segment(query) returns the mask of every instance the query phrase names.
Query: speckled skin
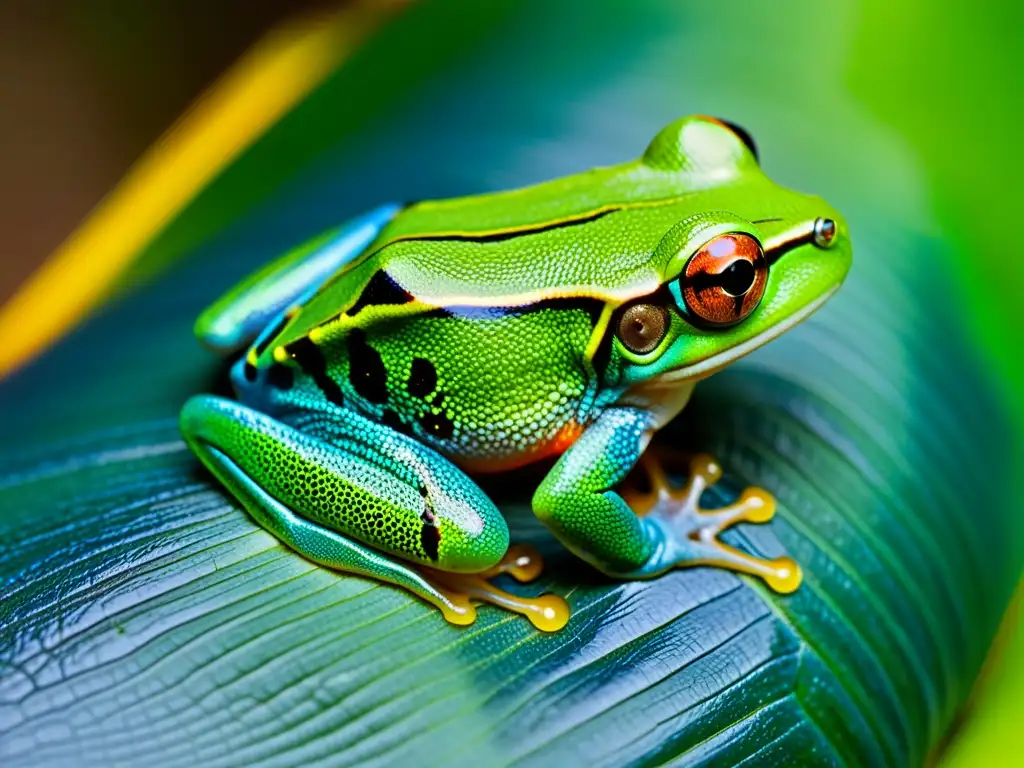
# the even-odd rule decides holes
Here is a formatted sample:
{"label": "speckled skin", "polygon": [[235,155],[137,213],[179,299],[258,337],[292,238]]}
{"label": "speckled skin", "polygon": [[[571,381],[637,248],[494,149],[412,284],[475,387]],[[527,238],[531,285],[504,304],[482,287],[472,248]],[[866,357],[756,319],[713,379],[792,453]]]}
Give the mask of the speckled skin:
{"label": "speckled skin", "polygon": [[[578,555],[610,574],[644,578],[689,561],[720,562],[693,555],[684,542],[694,531],[662,513],[639,518],[614,489],[639,459],[652,435],[683,407],[695,381],[799,321],[836,289],[850,265],[849,241],[841,217],[820,200],[780,188],[765,178],[745,137],[712,118],[678,120],[659,134],[640,160],[512,192],[378,209],[269,265],[225,296],[199,319],[196,333],[210,346],[227,353],[251,344],[231,372],[238,402],[198,395],[182,409],[182,431],[197,454],[268,529],[317,562],[391,581],[433,600],[418,571],[380,553],[447,572],[481,572],[495,565],[509,546],[506,523],[466,472],[499,471],[553,456],[561,456],[533,498],[535,513]],[[756,239],[773,265],[757,309],[729,328],[707,328],[681,299],[680,275],[693,252],[727,232]],[[639,353],[620,338],[622,310],[635,302],[663,307],[665,322],[655,350]],[[827,249],[810,235],[823,216],[837,224]]]}

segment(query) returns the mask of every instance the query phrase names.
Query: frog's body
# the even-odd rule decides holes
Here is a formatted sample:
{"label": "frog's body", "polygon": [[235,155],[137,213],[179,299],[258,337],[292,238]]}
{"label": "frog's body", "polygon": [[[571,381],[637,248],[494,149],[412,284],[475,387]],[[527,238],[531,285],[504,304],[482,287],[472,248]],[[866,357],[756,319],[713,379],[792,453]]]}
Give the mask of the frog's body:
{"label": "frog's body", "polygon": [[[196,327],[202,340],[224,352],[251,344],[232,372],[240,404],[201,395],[183,411],[183,431],[199,455],[264,525],[316,561],[401,584],[441,606],[452,621],[472,621],[472,611],[453,585],[378,554],[383,552],[445,572],[490,573],[507,551],[508,531],[493,505],[461,470],[496,472],[554,456],[562,456],[535,496],[534,508],[571,549],[609,573],[643,578],[685,562],[713,562],[760,574],[779,588],[795,587],[796,569],[788,560],[767,564],[711,542],[699,552],[696,499],[689,500],[687,523],[661,509],[640,520],[612,489],[638,460],[650,436],[683,408],[695,381],[805,317],[839,285],[849,266],[849,243],[835,213],[819,200],[779,188],[762,175],[746,136],[713,119],[689,117],[664,129],[640,160],[515,191],[379,209],[258,272],[206,312]],[[731,519],[764,519],[766,503],[754,500]],[[560,612],[543,601],[514,606],[534,617]],[[486,598],[484,582],[477,578],[472,596]],[[692,274],[697,252],[710,266]],[[723,283],[726,265],[741,284]],[[768,270],[787,251],[789,264]]]}

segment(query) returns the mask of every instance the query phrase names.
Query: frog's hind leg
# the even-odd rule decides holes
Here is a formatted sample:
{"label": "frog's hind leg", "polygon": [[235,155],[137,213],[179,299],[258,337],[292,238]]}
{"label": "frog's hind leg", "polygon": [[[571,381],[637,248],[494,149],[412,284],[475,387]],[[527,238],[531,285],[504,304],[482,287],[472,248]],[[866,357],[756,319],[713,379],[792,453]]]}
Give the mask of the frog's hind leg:
{"label": "frog's hind leg", "polygon": [[204,311],[196,322],[195,333],[202,343],[215,351],[225,354],[237,351],[254,340],[261,330],[273,328],[273,320],[287,311],[290,306],[301,303],[312,295],[332,274],[361,254],[400,209],[399,204],[384,205],[350,221],[318,238],[287,253],[246,278]]}
{"label": "frog's hind leg", "polygon": [[442,590],[411,567],[392,560],[335,532],[312,523],[297,515],[264,491],[219,450],[207,446],[199,452],[204,463],[246,508],[256,521],[283,543],[322,566],[390,583],[408,590],[436,606],[450,623],[461,625],[473,624],[476,617],[475,609],[466,596]]}
{"label": "frog's hind leg", "polygon": [[[756,487],[747,488],[734,503],[721,508],[706,510],[700,507],[700,499],[705,489],[717,482],[723,474],[719,464],[708,454],[694,455],[689,462],[690,477],[682,488],[674,487],[655,452],[649,448],[640,459],[639,468],[645,473],[650,487],[645,493],[623,488],[622,495],[638,515],[666,529],[666,539],[676,551],[673,558],[677,566],[694,565],[712,565],[761,577],[774,591],[788,594],[798,588],[802,580],[801,569],[790,557],[763,559],[746,554],[719,541],[718,534],[740,522],[763,523],[772,519],[776,510],[775,499],[766,491]],[[659,452],[667,458],[670,454]]]}
{"label": "frog's hind leg", "polygon": [[[523,581],[539,573],[540,562],[528,551],[508,546],[508,530],[499,512],[475,484],[442,456],[388,428],[346,411],[336,414],[338,434],[328,443],[233,401],[204,395],[191,398],[182,410],[181,427],[189,445],[221,483],[244,505],[254,519],[283,543],[318,564],[397,585],[434,604],[451,624],[472,624],[476,617],[474,602],[488,602],[526,616],[538,628],[550,631],[563,626],[569,614],[563,600],[550,594],[531,599],[507,593],[488,583],[485,578],[505,571]],[[355,539],[357,535],[413,562],[406,563]]]}

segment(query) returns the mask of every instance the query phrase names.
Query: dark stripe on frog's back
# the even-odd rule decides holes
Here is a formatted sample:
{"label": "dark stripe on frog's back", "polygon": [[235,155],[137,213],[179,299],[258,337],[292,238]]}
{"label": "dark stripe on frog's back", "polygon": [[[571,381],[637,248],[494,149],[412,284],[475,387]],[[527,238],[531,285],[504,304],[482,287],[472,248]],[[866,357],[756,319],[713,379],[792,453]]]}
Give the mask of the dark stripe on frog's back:
{"label": "dark stripe on frog's back", "polygon": [[446,232],[415,234],[399,236],[386,241],[372,253],[379,252],[396,243],[429,241],[489,243],[506,241],[524,237],[587,224],[598,220],[613,213],[623,210],[623,206],[609,206],[585,214],[567,217],[563,219],[521,226],[475,232]]}
{"label": "dark stripe on frog's back", "polygon": [[596,325],[605,306],[604,302],[586,297],[575,297],[573,298],[562,298],[544,299],[528,305],[500,307],[461,306],[441,307],[425,311],[420,317],[453,317],[491,319],[514,315],[519,316],[549,310],[571,311],[576,310],[585,312],[590,318],[592,328]]}
{"label": "dark stripe on frog's back", "polygon": [[656,173],[646,184],[636,184],[636,174],[641,165],[640,159],[615,165],[592,169],[509,190],[500,190],[454,198],[423,201],[411,204],[384,229],[378,242],[413,233],[438,233],[449,231],[500,230],[580,216],[608,206],[643,202],[673,196],[682,191],[677,178]]}
{"label": "dark stripe on frog's back", "polygon": [[[609,206],[597,210],[559,220],[475,233],[471,232],[429,233],[401,236],[390,238],[382,237],[369,247],[365,255],[360,258],[360,262],[368,262],[389,247],[398,243],[423,242],[460,242],[487,243],[504,242],[518,238],[588,224],[620,210],[622,206]],[[383,269],[376,269],[359,291],[354,301],[325,320],[318,323],[316,327],[323,327],[336,321],[344,315],[353,318],[367,307],[392,306],[410,303],[416,298],[400,285]],[[257,356],[286,329],[287,322],[282,322],[274,332],[267,337],[257,350]],[[337,274],[327,281],[315,294],[314,300],[332,287],[337,280],[350,273],[346,271]]]}

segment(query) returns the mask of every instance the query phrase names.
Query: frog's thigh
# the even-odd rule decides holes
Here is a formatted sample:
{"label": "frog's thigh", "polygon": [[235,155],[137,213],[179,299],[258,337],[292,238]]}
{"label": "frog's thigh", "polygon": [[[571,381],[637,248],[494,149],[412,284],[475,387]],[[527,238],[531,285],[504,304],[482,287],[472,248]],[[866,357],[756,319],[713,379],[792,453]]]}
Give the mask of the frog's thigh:
{"label": "frog's thigh", "polygon": [[288,308],[307,299],[333,274],[360,254],[401,208],[395,204],[384,205],[350,221],[311,246],[304,246],[291,251],[248,277],[220,298],[202,313],[195,326],[196,335],[206,346],[223,353],[234,351],[253,341],[257,334],[271,324],[274,317]]}
{"label": "frog's thigh", "polygon": [[[181,427],[190,445],[215,476],[241,501],[256,521],[293,549],[324,566],[374,578],[402,587],[436,605],[453,624],[472,624],[476,613],[470,601],[487,601],[527,616],[540,629],[559,628],[568,616],[562,600],[551,595],[525,599],[505,592],[474,575],[420,569],[397,561],[355,539],[351,520],[346,532],[345,515],[365,519],[368,508],[373,521],[381,520],[377,547],[388,531],[417,530],[421,537],[427,522],[416,515],[432,504],[436,522],[424,553],[422,539],[403,552],[400,539],[391,550],[400,556],[427,564],[433,569],[450,569],[467,572],[509,570],[515,575],[524,552],[508,546],[507,526],[493,504],[462,472],[432,451],[353,414],[338,414],[374,431],[363,440],[328,444],[230,400],[209,396],[193,397],[182,410]],[[373,486],[372,477],[388,466],[396,472],[378,493],[379,506],[374,512],[374,495],[358,485]],[[401,511],[394,506],[402,501],[395,489],[405,485],[409,510]],[[426,488],[415,485],[423,477]],[[453,516],[463,528],[454,527]]]}

